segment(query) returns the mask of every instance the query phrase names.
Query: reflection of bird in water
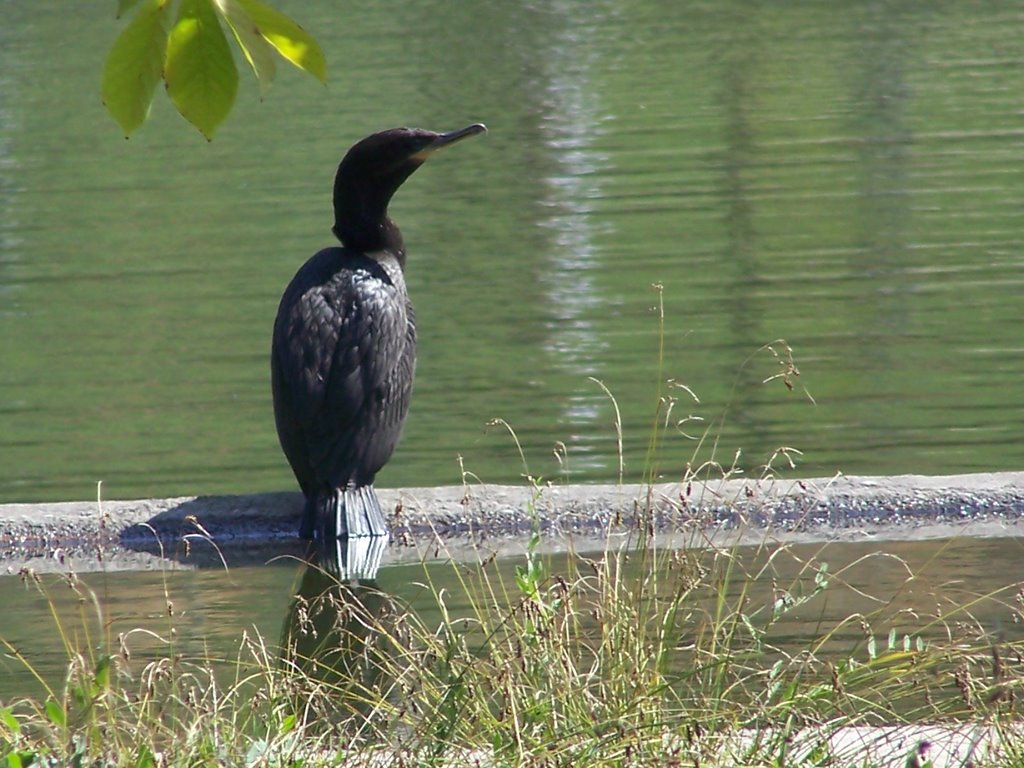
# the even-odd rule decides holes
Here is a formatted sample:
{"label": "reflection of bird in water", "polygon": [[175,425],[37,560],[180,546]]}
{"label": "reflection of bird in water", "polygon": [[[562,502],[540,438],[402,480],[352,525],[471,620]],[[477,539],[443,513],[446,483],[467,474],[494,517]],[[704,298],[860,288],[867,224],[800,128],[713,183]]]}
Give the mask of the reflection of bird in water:
{"label": "reflection of bird in water", "polygon": [[415,318],[404,280],[405,253],[401,234],[386,212],[394,191],[434,152],[461,139],[486,131],[481,123],[448,133],[438,134],[420,129],[398,128],[374,134],[353,145],[339,165],[334,186],[335,234],[343,245],[318,251],[297,273],[283,294],[274,327],[272,350],[272,382],[275,417],[280,443],[306,498],[299,536],[310,539],[318,530],[322,539],[345,536],[386,536],[387,526],[372,483],[396,446],[409,405],[415,365]]}
{"label": "reflection of bird in water", "polygon": [[395,610],[392,600],[371,578],[351,578],[345,575],[342,550],[332,553],[328,547],[310,545],[310,562],[304,565],[299,587],[286,616],[282,632],[282,663],[291,671],[299,673],[298,681],[305,680],[325,695],[298,694],[292,702],[302,722],[334,723],[356,716],[353,726],[358,730],[371,723],[373,703],[387,701],[387,688],[392,684],[388,675]]}

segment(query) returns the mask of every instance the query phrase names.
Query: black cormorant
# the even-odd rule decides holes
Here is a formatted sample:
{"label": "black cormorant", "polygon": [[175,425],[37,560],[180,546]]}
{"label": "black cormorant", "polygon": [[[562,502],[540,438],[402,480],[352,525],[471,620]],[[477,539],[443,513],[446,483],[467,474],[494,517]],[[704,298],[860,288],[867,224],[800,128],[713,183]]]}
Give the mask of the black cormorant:
{"label": "black cormorant", "polygon": [[405,254],[401,233],[387,214],[388,201],[403,182],[436,150],[487,129],[480,123],[441,135],[421,129],[397,128],[370,135],[354,145],[339,164],[333,194],[335,220],[333,231],[343,245],[320,250],[301,267],[284,292],[274,324],[271,361],[274,410],[279,441],[306,498],[300,537],[386,536],[388,527],[371,483],[397,445],[410,400],[415,364],[416,325],[404,278]]}

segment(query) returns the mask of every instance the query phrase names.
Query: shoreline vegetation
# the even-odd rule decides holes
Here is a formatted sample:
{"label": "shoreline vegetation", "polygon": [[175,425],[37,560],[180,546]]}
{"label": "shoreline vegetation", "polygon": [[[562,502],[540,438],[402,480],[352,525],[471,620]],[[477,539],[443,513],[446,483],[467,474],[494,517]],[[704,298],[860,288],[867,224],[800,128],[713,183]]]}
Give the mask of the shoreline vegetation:
{"label": "shoreline vegetation", "polygon": [[[638,500],[626,486],[613,488],[621,516],[605,533],[601,550],[569,559],[565,570],[553,571],[544,552],[568,520],[591,520],[587,489],[501,489],[474,487],[417,493],[399,491],[406,527],[426,510],[516,510],[523,499],[528,520],[511,581],[500,574],[491,543],[455,554],[447,545],[462,546],[464,517],[430,516],[452,538],[434,537],[439,556],[448,561],[469,611],[455,616],[447,607],[454,596],[422,570],[429,610],[418,610],[364,581],[340,578],[329,560],[305,565],[280,640],[245,631],[234,654],[187,656],[177,646],[178,615],[168,590],[163,626],[113,634],[101,600],[65,557],[60,577],[25,567],[19,576],[48,601],[69,662],[62,682],[36,675],[44,694],[0,702],[0,755],[8,766],[225,766],[305,768],[316,766],[825,766],[1019,766],[1024,764],[1024,640],[995,636],[971,615],[979,600],[996,601],[1010,625],[1024,622],[1024,583],[1013,583],[961,605],[936,591],[911,613],[893,610],[893,596],[877,596],[877,608],[819,626],[811,637],[782,640],[779,620],[852,588],[822,560],[801,560],[800,576],[779,582],[776,563],[794,554],[764,526],[782,521],[796,534],[815,523],[861,536],[906,529],[933,531],[937,525],[1019,535],[1021,476],[968,476],[954,478],[836,478],[824,489],[815,481],[778,482],[751,495],[746,484],[699,488],[711,501],[686,507],[698,520],[701,508],[728,510],[734,517],[718,524],[731,535],[718,542],[702,526],[678,527],[684,538],[665,547],[657,532],[670,518],[679,523],[681,486],[655,487]],[[103,502],[97,525],[111,537],[162,524],[161,513],[181,523],[202,504],[218,513],[186,521],[217,552],[246,538],[221,539],[212,531],[247,509],[247,524],[272,519],[294,532],[298,497],[282,493],[265,509],[253,497],[159,502]],[[66,525],[74,505],[2,508],[3,525]],[[65,617],[57,611],[48,591],[69,588],[80,594],[80,609]],[[757,538],[765,558],[737,557],[737,532]],[[0,629],[0,651],[32,671],[31,652],[5,642]],[[860,627],[852,647],[836,650],[836,639],[851,627]],[[875,504],[881,496],[906,502],[883,513]],[[756,595],[749,586],[767,580],[772,589]],[[632,531],[629,540],[617,539],[613,530]]]}

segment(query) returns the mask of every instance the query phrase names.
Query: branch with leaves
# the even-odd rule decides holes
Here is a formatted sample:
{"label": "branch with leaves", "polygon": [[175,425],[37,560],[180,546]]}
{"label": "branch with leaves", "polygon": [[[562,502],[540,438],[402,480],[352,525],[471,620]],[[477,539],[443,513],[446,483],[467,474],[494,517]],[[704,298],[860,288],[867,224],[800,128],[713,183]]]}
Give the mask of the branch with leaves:
{"label": "branch with leaves", "polygon": [[238,70],[223,26],[227,26],[257,80],[262,95],[268,90],[276,73],[276,54],[322,81],[326,81],[326,60],[318,43],[287,15],[258,0],[132,0],[118,0],[118,17],[139,5],[132,18],[116,39],[105,61],[101,89],[104,105],[128,136],[147,119],[157,85],[162,80],[177,111],[209,139],[231,110],[238,92]]}

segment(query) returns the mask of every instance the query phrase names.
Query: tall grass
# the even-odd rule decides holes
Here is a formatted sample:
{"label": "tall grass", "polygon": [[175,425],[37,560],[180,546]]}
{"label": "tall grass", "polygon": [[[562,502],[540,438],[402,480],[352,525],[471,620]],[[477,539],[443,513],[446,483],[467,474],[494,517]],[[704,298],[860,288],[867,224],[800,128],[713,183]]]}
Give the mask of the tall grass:
{"label": "tall grass", "polygon": [[[715,545],[697,531],[681,546],[664,547],[643,507],[625,542],[611,531],[602,552],[573,554],[557,570],[543,554],[539,522],[509,579],[501,563],[481,548],[477,563],[450,559],[445,580],[424,563],[419,601],[409,604],[369,583],[338,580],[329,561],[306,566],[279,640],[245,631],[230,657],[184,655],[176,639],[182,621],[165,586],[166,614],[160,626],[113,635],[101,600],[71,573],[64,582],[80,596],[78,613],[62,616],[47,586],[29,571],[21,577],[45,596],[68,661],[63,682],[54,686],[33,665],[31,654],[4,641],[5,652],[35,675],[43,694],[0,703],[0,765],[21,766],[410,766],[719,766],[928,765],[920,738],[877,752],[844,753],[838,737],[862,726],[973,723],[988,728],[961,765],[1024,766],[1024,738],[1019,723],[1024,680],[1024,643],[991,637],[971,613],[982,600],[999,601],[1008,623],[1024,622],[1024,588],[1008,575],[1006,588],[957,606],[934,594],[934,610],[894,616],[887,596],[876,596],[877,609],[826,623],[800,642],[780,642],[779,626],[792,615],[814,616],[828,595],[850,589],[842,569],[831,569],[821,556],[799,560],[795,576],[783,581],[779,564],[799,558],[791,548],[766,542],[754,553]],[[658,400],[647,460],[653,482],[660,445],[671,430],[683,431],[672,415],[677,390],[658,368]],[[683,483],[735,470],[715,461],[713,456],[684,469]],[[765,348],[781,366],[777,377],[789,386],[798,372],[784,343]],[[545,492],[541,483],[530,479],[535,501]],[[698,448],[714,438],[707,430],[695,440]]]}
{"label": "tall grass", "polygon": [[[1024,673],[1024,644],[993,639],[972,619],[971,606],[942,606],[910,628],[910,616],[900,615],[898,634],[884,603],[873,613],[851,615],[798,644],[777,644],[775,629],[794,610],[810,615],[831,591],[844,589],[843,576],[812,557],[789,583],[772,583],[782,558],[795,557],[787,547],[765,547],[758,557],[741,558],[736,549],[662,549],[641,529],[632,542],[591,555],[576,555],[556,572],[539,550],[541,536],[535,532],[509,580],[497,561],[448,564],[468,611],[454,614],[451,578],[441,587],[435,567],[422,569],[426,611],[404,603],[367,583],[342,583],[317,566],[308,566],[279,643],[245,632],[231,658],[184,658],[175,644],[177,617],[169,598],[164,630],[138,630],[109,638],[100,600],[71,575],[66,583],[81,594],[82,612],[70,617],[52,616],[69,660],[63,685],[51,687],[40,673],[44,696],[7,702],[0,709],[0,754],[8,766],[87,766],[542,765],[838,765],[833,736],[854,726],[911,723],[976,723],[990,726],[1003,752],[988,765],[1022,765],[1024,741],[1018,725]],[[978,597],[1003,602],[1008,622],[1023,620],[1020,587]],[[834,637],[852,625],[861,639],[838,651]],[[32,670],[31,657],[8,645],[7,650]],[[31,574],[23,575],[45,593],[45,587]],[[148,650],[143,658],[132,649],[142,643]]]}

